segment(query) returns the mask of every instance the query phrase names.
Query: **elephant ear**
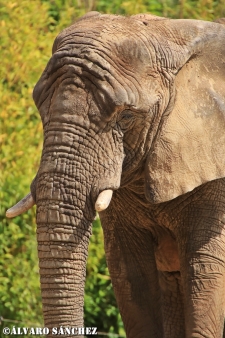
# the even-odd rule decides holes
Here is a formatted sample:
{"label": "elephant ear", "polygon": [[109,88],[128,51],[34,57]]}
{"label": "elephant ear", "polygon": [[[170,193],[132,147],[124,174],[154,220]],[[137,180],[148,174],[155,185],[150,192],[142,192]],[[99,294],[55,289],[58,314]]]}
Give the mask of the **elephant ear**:
{"label": "elephant ear", "polygon": [[[149,153],[145,169],[145,193],[148,200],[152,203],[164,202],[191,191],[196,187],[206,182],[220,178],[225,177],[225,27],[219,24],[189,20],[180,20],[176,23],[172,20],[167,23],[173,33],[176,25],[176,38],[180,45],[180,54],[185,61],[180,65],[174,78],[175,97],[172,106],[163,116],[161,126]],[[177,55],[173,55],[176,65],[182,59]]]}

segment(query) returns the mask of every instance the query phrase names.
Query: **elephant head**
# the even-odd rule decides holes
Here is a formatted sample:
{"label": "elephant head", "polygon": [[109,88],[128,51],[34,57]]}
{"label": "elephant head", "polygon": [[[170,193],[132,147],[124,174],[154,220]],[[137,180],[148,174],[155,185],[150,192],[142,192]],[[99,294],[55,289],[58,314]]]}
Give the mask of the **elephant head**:
{"label": "elephant head", "polygon": [[33,203],[37,203],[37,233],[43,307],[45,326],[83,326],[83,305],[86,259],[92,222],[95,216],[95,209],[101,212],[109,205],[114,191],[127,187],[136,193],[145,195],[143,203],[161,203],[175,198],[192,190],[203,183],[223,177],[225,173],[224,157],[225,151],[225,85],[225,28],[221,24],[191,20],[171,20],[143,14],[128,17],[104,15],[95,12],[88,14],[60,33],[54,42],[52,56],[34,90],[33,97],[41,116],[44,132],[44,142],[40,167],[31,187],[31,195],[7,212],[12,217],[29,208]]}

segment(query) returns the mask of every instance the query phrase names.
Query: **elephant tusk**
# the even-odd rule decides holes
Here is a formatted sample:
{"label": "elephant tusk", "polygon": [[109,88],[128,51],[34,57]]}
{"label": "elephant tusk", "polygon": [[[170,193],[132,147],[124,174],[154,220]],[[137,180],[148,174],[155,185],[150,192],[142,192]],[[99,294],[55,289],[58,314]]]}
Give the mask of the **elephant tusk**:
{"label": "elephant tusk", "polygon": [[25,196],[25,197],[12,207],[6,211],[6,217],[11,218],[12,218],[19,215],[28,210],[35,204],[35,202],[30,192],[29,194]]}
{"label": "elephant tusk", "polygon": [[105,190],[100,193],[95,204],[95,210],[99,212],[105,210],[109,205],[110,204],[113,192],[111,189],[109,190]]}

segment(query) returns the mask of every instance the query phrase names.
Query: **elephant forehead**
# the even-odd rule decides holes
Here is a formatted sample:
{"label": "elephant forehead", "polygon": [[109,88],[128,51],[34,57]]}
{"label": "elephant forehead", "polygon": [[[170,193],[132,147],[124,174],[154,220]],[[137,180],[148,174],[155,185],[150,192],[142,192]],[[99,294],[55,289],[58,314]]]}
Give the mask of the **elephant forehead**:
{"label": "elephant forehead", "polygon": [[[84,20],[73,25],[62,32],[55,41],[53,48],[54,53],[41,78],[34,91],[35,102],[40,100],[40,92],[44,96],[49,92],[48,88],[51,86],[61,85],[63,78],[70,78],[70,82],[88,91],[95,102],[96,109],[101,115],[103,111],[108,119],[114,114],[118,107],[123,107],[131,106],[137,109],[148,111],[151,106],[159,99],[161,88],[161,83],[160,75],[157,69],[157,62],[154,48],[148,47],[145,40],[146,38],[139,23],[134,20],[113,16],[113,20],[107,16],[106,20],[96,18],[88,21]],[[132,24],[136,27],[136,33],[131,33]]]}
{"label": "elephant forehead", "polygon": [[[120,72],[121,76],[128,70],[134,78],[136,74],[144,75],[146,72],[145,66],[152,70],[152,72],[156,72],[157,68],[156,44],[159,44],[151,33],[142,22],[128,18],[117,16],[102,15],[102,16],[88,20],[82,20],[66,29],[59,34],[54,43],[53,52],[65,50],[73,52],[75,49],[78,51],[79,57],[88,59],[90,61],[89,68],[92,62],[96,63],[104,70],[109,70],[116,69]],[[126,77],[130,74],[126,73]]]}

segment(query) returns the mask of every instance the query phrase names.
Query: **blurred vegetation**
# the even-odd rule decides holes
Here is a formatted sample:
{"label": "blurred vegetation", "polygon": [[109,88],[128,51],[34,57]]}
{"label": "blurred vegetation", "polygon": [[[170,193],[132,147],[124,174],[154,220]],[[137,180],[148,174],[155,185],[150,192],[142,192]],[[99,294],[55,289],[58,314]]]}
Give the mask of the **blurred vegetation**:
{"label": "blurred vegetation", "polygon": [[[1,121],[0,140],[1,147],[0,196],[1,201],[0,208],[0,316],[7,319],[23,321],[25,326],[32,326],[32,323],[42,324],[41,303],[38,269],[35,230],[35,212],[34,208],[25,214],[10,220],[5,218],[5,211],[25,195],[29,190],[29,186],[38,169],[42,146],[42,127],[38,111],[35,107],[32,98],[32,91],[34,86],[41,74],[51,54],[51,49],[54,38],[61,30],[87,11],[96,10],[106,13],[114,13],[127,15],[142,12],[150,12],[157,15],[168,16],[174,18],[189,18],[209,20],[225,16],[224,0],[111,0],[37,0],[33,1],[23,0],[0,0],[0,25],[1,31],[0,40],[1,52],[0,75],[0,117]],[[105,260],[103,246],[103,236],[99,220],[95,220],[94,224],[87,267],[87,275],[85,305],[85,326],[97,326],[99,331],[119,333],[124,334],[120,317],[116,305]],[[2,322],[2,326],[6,326],[6,322]]]}

